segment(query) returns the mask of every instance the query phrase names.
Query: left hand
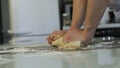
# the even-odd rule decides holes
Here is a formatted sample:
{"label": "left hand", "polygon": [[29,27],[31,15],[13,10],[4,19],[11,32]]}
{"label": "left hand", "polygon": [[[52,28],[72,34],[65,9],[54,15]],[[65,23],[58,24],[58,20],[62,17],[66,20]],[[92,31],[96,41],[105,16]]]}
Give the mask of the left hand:
{"label": "left hand", "polygon": [[55,31],[49,35],[47,39],[49,43],[50,44],[57,39],[64,36],[67,31],[65,30],[58,30],[60,31]]}

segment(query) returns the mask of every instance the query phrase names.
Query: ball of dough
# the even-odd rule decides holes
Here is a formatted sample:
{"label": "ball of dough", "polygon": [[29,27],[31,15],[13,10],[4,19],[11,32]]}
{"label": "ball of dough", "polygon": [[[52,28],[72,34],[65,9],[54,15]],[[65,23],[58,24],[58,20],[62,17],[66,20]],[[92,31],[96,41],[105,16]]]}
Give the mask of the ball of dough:
{"label": "ball of dough", "polygon": [[52,46],[56,46],[58,49],[69,50],[75,50],[80,49],[83,45],[83,43],[79,41],[68,42],[68,43],[63,42],[63,37],[62,37],[58,39],[53,42],[52,41]]}

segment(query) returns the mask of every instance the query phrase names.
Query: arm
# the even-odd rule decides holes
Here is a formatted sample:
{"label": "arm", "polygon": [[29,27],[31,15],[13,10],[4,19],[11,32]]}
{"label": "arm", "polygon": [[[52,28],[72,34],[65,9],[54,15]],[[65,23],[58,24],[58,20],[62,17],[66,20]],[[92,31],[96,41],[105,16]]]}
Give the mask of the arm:
{"label": "arm", "polygon": [[[78,9],[73,9],[74,13],[73,11],[73,19],[72,24],[70,28],[67,33],[66,33],[64,37],[64,41],[67,42],[79,40],[83,42],[83,43],[87,45],[88,44],[89,44],[95,33],[97,27],[100,21],[107,6],[109,2],[109,0],[87,0],[87,6],[86,4],[87,8],[86,10],[87,10],[85,15],[87,16],[85,16],[84,25],[85,26],[84,30],[79,29],[79,25],[81,24],[81,19],[79,19],[83,16],[81,15],[80,14],[80,10],[82,11],[86,9],[82,8],[81,10],[79,7],[81,5],[77,5],[73,8],[79,8],[79,12],[78,13]],[[73,1],[76,2],[74,1],[78,2],[76,0]],[[78,0],[81,1],[82,1],[82,0]],[[83,1],[82,3],[84,3]],[[86,0],[83,0],[84,1]]]}
{"label": "arm", "polygon": [[71,27],[76,28],[80,28],[81,24],[82,25],[85,18],[86,11],[87,7],[87,0],[73,0],[73,11],[72,22]]}
{"label": "arm", "polygon": [[99,24],[102,17],[107,6],[109,2],[109,0],[88,0],[87,10],[86,15],[85,21],[84,24],[85,22],[84,26],[85,24],[85,29],[96,29],[98,25]]}
{"label": "arm", "polygon": [[[85,18],[86,11],[87,7],[87,0],[73,0],[73,14],[72,18],[73,18],[72,22],[71,27],[76,28],[80,28],[81,24],[82,25]],[[48,42],[50,43],[59,38],[59,37],[56,36],[59,35],[64,36],[64,34],[68,31],[61,30],[63,31],[56,31],[49,35],[48,38]]]}
{"label": "arm", "polygon": [[83,33],[84,31],[84,36],[86,36],[86,40],[84,41],[91,41],[91,40],[93,37],[97,28],[98,24],[99,24],[102,17],[107,6],[109,2],[109,0],[88,0],[87,10],[86,14],[86,18],[84,22],[84,26],[85,26]]}

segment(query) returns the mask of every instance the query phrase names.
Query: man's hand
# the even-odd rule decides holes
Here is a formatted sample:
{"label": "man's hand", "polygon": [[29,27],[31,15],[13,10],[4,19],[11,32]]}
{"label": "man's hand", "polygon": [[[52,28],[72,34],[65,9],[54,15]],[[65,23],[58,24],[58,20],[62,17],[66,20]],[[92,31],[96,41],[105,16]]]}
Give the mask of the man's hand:
{"label": "man's hand", "polygon": [[47,39],[49,43],[50,44],[57,39],[64,36],[67,31],[65,30],[61,30],[59,31],[55,31],[51,34],[49,35]]}
{"label": "man's hand", "polygon": [[65,30],[55,31],[51,34],[49,35],[47,39],[48,39],[49,44],[50,44],[57,39],[61,37],[64,37],[63,41],[66,42],[78,41],[78,40],[82,42],[86,45],[88,45],[91,41],[92,37],[93,38],[95,31],[95,29],[85,29],[83,30],[75,28],[71,28],[67,31]]}
{"label": "man's hand", "polygon": [[74,28],[70,28],[67,32],[64,37],[64,42],[78,41],[78,40],[82,42],[86,45],[88,45],[93,37],[94,35],[95,30],[94,32],[91,28],[91,30],[85,29],[83,30]]}

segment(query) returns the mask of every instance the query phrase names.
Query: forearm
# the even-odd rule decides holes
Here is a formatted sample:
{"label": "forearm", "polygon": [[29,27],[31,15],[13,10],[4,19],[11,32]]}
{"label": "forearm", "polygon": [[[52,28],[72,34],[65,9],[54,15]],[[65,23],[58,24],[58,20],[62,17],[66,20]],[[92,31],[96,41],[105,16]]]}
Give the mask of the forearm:
{"label": "forearm", "polygon": [[84,19],[85,21],[85,17],[87,6],[87,0],[73,0],[73,11],[72,22],[71,27],[77,28],[81,28],[80,27],[83,23]]}
{"label": "forearm", "polygon": [[85,22],[84,26],[85,24],[85,29],[94,29],[95,30],[100,22],[101,19],[107,6],[109,2],[109,0],[88,0],[87,10]]}

